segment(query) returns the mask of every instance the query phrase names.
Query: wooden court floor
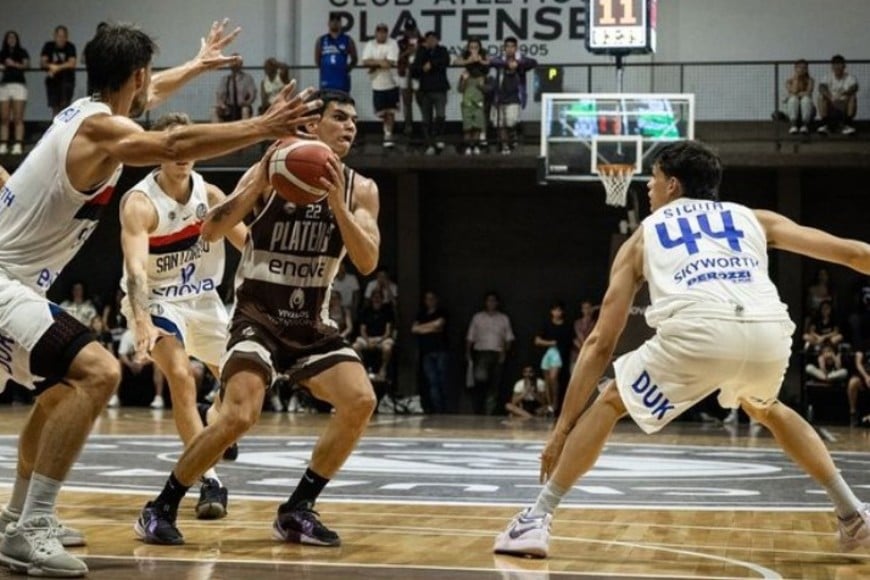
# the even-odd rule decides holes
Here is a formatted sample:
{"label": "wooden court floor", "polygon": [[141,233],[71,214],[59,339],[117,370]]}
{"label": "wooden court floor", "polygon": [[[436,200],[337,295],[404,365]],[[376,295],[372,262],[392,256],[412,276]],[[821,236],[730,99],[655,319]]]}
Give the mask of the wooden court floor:
{"label": "wooden court floor", "polygon": [[[150,450],[149,442],[176,451],[171,413],[123,409],[102,415],[74,473],[70,487],[61,494],[59,513],[64,522],[86,531],[88,547],[72,550],[86,559],[94,579],[158,578],[165,580],[308,578],[471,579],[537,580],[577,577],[626,578],[870,578],[870,553],[843,555],[837,552],[832,511],[819,506],[825,502],[799,474],[765,464],[773,455],[773,438],[746,425],[730,431],[720,425],[674,424],[658,437],[643,436],[631,423],[621,422],[613,439],[616,452],[624,455],[654,448],[666,461],[688,450],[697,457],[683,464],[720,470],[724,458],[738,468],[779,474],[774,486],[801,485],[789,506],[748,509],[758,492],[702,476],[683,489],[717,490],[732,503],[723,508],[714,498],[706,504],[682,493],[669,497],[669,486],[678,489],[680,473],[658,478],[655,486],[645,485],[642,474],[627,480],[617,467],[587,489],[605,502],[586,506],[584,496],[556,514],[549,560],[530,560],[492,556],[492,539],[525,501],[500,498],[479,501],[458,495],[451,502],[422,494],[403,501],[366,496],[357,501],[344,490],[368,478],[365,463],[337,479],[318,504],[324,521],[342,535],[343,545],[335,549],[294,546],[272,540],[270,526],[281,493],[258,494],[254,484],[231,496],[230,516],[219,522],[199,522],[192,517],[193,494],[183,503],[179,523],[188,543],[178,547],[147,546],[136,540],[131,527],[145,501],[161,486],[173,458]],[[432,454],[431,445],[460,450],[471,445],[483,452],[462,465],[464,492],[492,490],[493,464],[486,461],[486,449],[508,449],[492,453],[504,468],[517,448],[529,455],[546,437],[548,424],[473,417],[375,417],[365,437],[383,448],[402,447],[407,440],[416,442],[400,456],[391,451],[390,462]],[[313,415],[265,414],[259,425],[243,442],[239,465],[219,465],[219,472],[244,482],[257,467],[244,461],[269,449],[300,446],[302,457],[329,417]],[[870,431],[831,428],[830,447],[849,463],[859,494],[870,499],[870,475],[860,475],[870,463]],[[28,409],[0,408],[1,465],[0,502],[8,497],[14,465],[14,437]],[[141,483],[110,488],[86,474],[102,469],[135,478],[142,472]],[[629,489],[656,490],[637,505],[606,504],[607,496]],[[119,470],[110,450],[134,449],[131,467]],[[535,495],[534,485],[524,485],[518,493],[531,500]],[[379,488],[406,489],[407,484],[390,480]],[[282,474],[294,482],[301,472],[298,465]],[[291,487],[274,478],[262,478],[289,492]],[[425,468],[414,481],[426,481]],[[0,568],[0,578],[13,576]],[[371,453],[361,444],[360,456]]]}

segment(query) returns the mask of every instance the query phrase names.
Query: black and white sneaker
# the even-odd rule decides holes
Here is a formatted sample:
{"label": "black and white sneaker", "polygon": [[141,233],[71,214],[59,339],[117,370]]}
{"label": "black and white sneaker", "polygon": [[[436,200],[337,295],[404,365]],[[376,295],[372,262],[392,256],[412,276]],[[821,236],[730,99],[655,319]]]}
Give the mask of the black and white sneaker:
{"label": "black and white sneaker", "polygon": [[195,509],[197,518],[203,520],[212,520],[224,518],[227,514],[228,493],[227,488],[221,486],[217,480],[213,479],[204,479],[201,485],[200,492],[200,497]]}
{"label": "black and white sneaker", "polygon": [[314,511],[312,502],[302,502],[293,509],[282,513],[280,509],[273,525],[273,532],[276,539],[287,542],[311,545],[335,547],[340,546],[341,541],[338,535],[324,526],[320,521],[318,512]]}
{"label": "black and white sneaker", "polygon": [[184,538],[176,526],[176,511],[167,505],[161,505],[149,501],[144,508],[134,526],[134,530],[138,538],[147,544],[170,545],[179,545],[184,544]]}

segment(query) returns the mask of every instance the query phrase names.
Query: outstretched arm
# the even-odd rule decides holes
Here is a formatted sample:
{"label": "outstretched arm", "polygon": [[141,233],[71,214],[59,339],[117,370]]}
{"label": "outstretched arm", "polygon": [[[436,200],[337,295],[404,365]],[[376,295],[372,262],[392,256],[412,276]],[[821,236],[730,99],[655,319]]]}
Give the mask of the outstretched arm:
{"label": "outstretched arm", "polygon": [[806,256],[846,266],[864,274],[870,274],[870,244],[861,241],[838,237],[818,229],[800,225],[776,212],[761,210],[755,210],[756,215],[765,231],[769,246]]}
{"label": "outstretched arm", "polygon": [[224,32],[228,23],[228,18],[220,22],[214,21],[207,37],[201,39],[201,47],[199,52],[191,61],[176,67],[154,74],[151,80],[146,108],[150,110],[160,105],[171,95],[185,84],[203,72],[217,68],[229,65],[239,60],[239,56],[224,56],[221,51],[234,40],[241,30],[239,27],[228,33]]}
{"label": "outstretched arm", "polygon": [[253,211],[256,205],[270,189],[266,169],[268,161],[275,146],[273,146],[260,162],[248,169],[240,180],[235,189],[223,202],[211,208],[204,221],[201,233],[202,238],[209,242],[213,242],[229,234],[239,225],[245,226],[241,221]]}

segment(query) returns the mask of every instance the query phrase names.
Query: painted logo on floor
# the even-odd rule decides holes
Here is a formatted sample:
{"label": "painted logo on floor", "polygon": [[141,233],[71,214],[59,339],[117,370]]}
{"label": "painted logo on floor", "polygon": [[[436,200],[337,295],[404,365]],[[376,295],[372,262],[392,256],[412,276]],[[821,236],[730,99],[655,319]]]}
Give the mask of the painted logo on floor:
{"label": "painted logo on floor", "polygon": [[[719,447],[609,444],[592,471],[568,494],[564,505],[660,508],[828,508],[827,499],[816,485],[776,449],[751,449]],[[329,485],[322,499],[349,501],[380,501],[452,503],[523,504],[536,497],[541,443],[517,441],[365,437],[339,474]],[[158,492],[181,452],[181,444],[175,437],[95,436],[90,439],[67,484],[85,488]],[[232,494],[282,498],[294,487],[308,463],[315,439],[297,437],[283,438],[251,436],[243,439],[237,462],[219,464],[218,472]],[[836,453],[835,458],[847,480],[858,490],[870,488],[869,453]],[[0,481],[12,483],[15,472],[16,437],[0,437]]]}

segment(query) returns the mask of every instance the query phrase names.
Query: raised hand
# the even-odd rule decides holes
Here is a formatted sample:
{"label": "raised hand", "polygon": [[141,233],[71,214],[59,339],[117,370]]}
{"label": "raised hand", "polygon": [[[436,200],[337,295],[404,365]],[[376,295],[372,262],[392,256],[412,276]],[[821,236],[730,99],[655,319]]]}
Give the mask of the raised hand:
{"label": "raised hand", "polygon": [[297,127],[319,120],[319,115],[311,113],[321,107],[323,102],[319,100],[307,101],[317,90],[309,87],[295,95],[296,82],[293,78],[281,91],[276,99],[262,115],[253,119],[265,127],[268,137],[276,139],[297,134]]}
{"label": "raised hand", "polygon": [[226,18],[222,21],[214,21],[207,37],[201,39],[201,48],[194,60],[202,67],[208,69],[218,68],[231,65],[240,62],[241,58],[236,55],[226,56],[222,54],[223,49],[227,46],[237,37],[242,28],[237,27],[227,34],[225,30],[230,20]]}

